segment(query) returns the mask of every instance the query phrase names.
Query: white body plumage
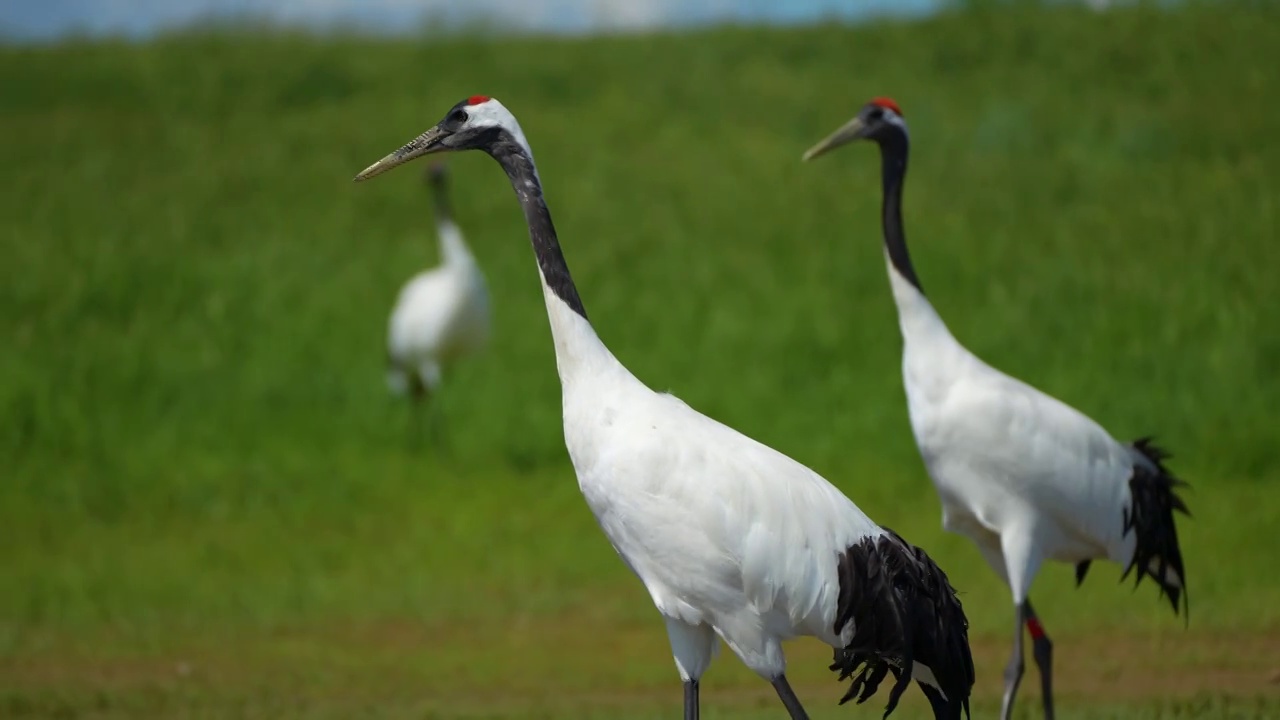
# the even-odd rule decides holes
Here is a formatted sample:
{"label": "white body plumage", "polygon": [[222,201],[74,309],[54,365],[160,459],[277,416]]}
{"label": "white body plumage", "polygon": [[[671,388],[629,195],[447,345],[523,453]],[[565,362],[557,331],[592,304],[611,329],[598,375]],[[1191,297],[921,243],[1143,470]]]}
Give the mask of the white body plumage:
{"label": "white body plumage", "polygon": [[838,636],[833,633],[838,586],[836,557],[863,537],[878,537],[884,532],[834,486],[802,464],[696,411],[672,395],[651,391],[611,356],[586,321],[549,296],[560,364],[564,388],[564,436],[584,497],[611,544],[644,585],[666,621],[682,676],[698,678],[711,660],[717,632],[748,667],[770,680],[786,669],[780,642],[796,636],[815,636],[833,646],[844,646],[853,628]]}

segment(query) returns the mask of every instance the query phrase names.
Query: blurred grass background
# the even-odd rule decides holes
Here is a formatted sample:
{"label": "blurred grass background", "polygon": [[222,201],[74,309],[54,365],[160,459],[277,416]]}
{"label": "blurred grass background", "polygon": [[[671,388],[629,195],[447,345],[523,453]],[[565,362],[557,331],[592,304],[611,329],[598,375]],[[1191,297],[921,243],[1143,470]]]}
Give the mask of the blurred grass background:
{"label": "blurred grass background", "polygon": [[[900,343],[879,245],[878,159],[868,147],[802,166],[799,154],[877,93],[895,96],[911,124],[914,146],[906,200],[907,229],[924,286],[958,337],[983,358],[1088,412],[1121,438],[1155,433],[1188,481],[1194,518],[1181,526],[1193,608],[1189,631],[1145,588],[1117,586],[1118,568],[1098,569],[1078,591],[1066,566],[1047,568],[1033,594],[1058,647],[1065,707],[1088,717],[1277,717],[1280,582],[1274,575],[1280,349],[1277,230],[1280,207],[1280,8],[1270,3],[1218,3],[1173,9],[973,8],[921,22],[798,29],[735,29],[577,40],[468,38],[379,41],[233,31],[179,34],[143,44],[68,42],[52,47],[0,49],[0,322],[7,345],[0,362],[0,717],[551,716],[650,717],[675,711],[679,691],[660,625],[645,594],[604,541],[580,497],[562,444],[558,379],[523,221],[502,173],[479,153],[452,159],[458,218],[488,276],[497,316],[492,351],[445,379],[448,454],[415,443],[408,412],[382,386],[384,321],[401,281],[436,258],[427,192],[412,170],[353,187],[352,174],[432,124],[458,99],[477,92],[496,96],[517,114],[532,143],[570,266],[601,337],[640,378],[819,470],[875,517],[929,550],[963,592],[980,658],[979,695],[995,703],[1011,611],[1007,593],[967,540],[941,532],[939,507],[909,433],[899,371]],[[708,716],[776,717],[770,691],[726,654],[708,677]],[[791,660],[815,717],[871,716],[878,709],[838,709],[822,651],[801,644]],[[1033,717],[1035,688],[1024,687],[1022,712]]]}

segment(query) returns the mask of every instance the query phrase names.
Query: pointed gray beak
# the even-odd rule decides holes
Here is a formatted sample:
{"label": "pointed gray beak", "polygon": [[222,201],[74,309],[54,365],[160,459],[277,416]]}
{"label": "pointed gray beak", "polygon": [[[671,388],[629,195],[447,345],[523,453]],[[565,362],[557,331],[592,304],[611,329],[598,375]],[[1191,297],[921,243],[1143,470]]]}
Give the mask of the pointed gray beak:
{"label": "pointed gray beak", "polygon": [[802,157],[803,161],[809,161],[833,149],[857,139],[861,138],[866,127],[860,117],[855,117],[830,135],[807,150]]}
{"label": "pointed gray beak", "polygon": [[436,125],[400,148],[365,169],[355,176],[354,181],[361,181],[369,179],[421,156],[449,150],[440,142],[451,134]]}

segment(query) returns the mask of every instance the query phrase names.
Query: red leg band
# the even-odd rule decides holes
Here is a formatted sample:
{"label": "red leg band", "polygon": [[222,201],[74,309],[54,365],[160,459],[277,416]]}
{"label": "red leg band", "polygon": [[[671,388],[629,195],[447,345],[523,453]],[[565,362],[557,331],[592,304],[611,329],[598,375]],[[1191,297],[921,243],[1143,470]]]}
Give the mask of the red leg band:
{"label": "red leg band", "polygon": [[1038,619],[1034,617],[1029,617],[1026,622],[1026,625],[1033,640],[1037,640],[1046,636],[1043,628]]}

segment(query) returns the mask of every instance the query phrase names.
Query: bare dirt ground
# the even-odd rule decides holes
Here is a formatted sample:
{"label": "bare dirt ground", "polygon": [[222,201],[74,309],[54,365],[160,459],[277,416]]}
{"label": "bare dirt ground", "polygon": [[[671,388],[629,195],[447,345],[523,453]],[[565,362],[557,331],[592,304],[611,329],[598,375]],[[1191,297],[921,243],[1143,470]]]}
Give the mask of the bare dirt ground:
{"label": "bare dirt ground", "polygon": [[[431,705],[456,712],[505,713],[524,707],[573,706],[609,707],[648,706],[671,699],[677,682],[660,627],[649,623],[610,628],[606,634],[584,630],[597,624],[577,617],[574,623],[519,622],[486,628],[433,626],[408,622],[286,630],[246,637],[207,637],[191,643],[164,642],[150,650],[108,641],[71,648],[52,645],[0,659],[0,689],[12,695],[126,696],[187,695],[251,697],[263,692],[283,693],[318,704],[429,696]],[[1211,633],[1192,630],[1149,636],[1115,634],[1059,635],[1055,640],[1055,690],[1061,704],[1091,705],[1214,697],[1280,697],[1280,630],[1251,633]],[[707,701],[721,706],[754,707],[776,702],[771,688],[742,667],[730,654],[724,651],[705,679]],[[830,699],[839,692],[826,668],[830,651],[815,642],[797,642],[788,647],[790,675],[801,696]],[[996,701],[1011,640],[985,636],[972,641],[978,675],[975,702]],[[1038,703],[1038,681],[1030,656],[1020,702]],[[496,680],[502,685],[501,701],[492,689]]]}

